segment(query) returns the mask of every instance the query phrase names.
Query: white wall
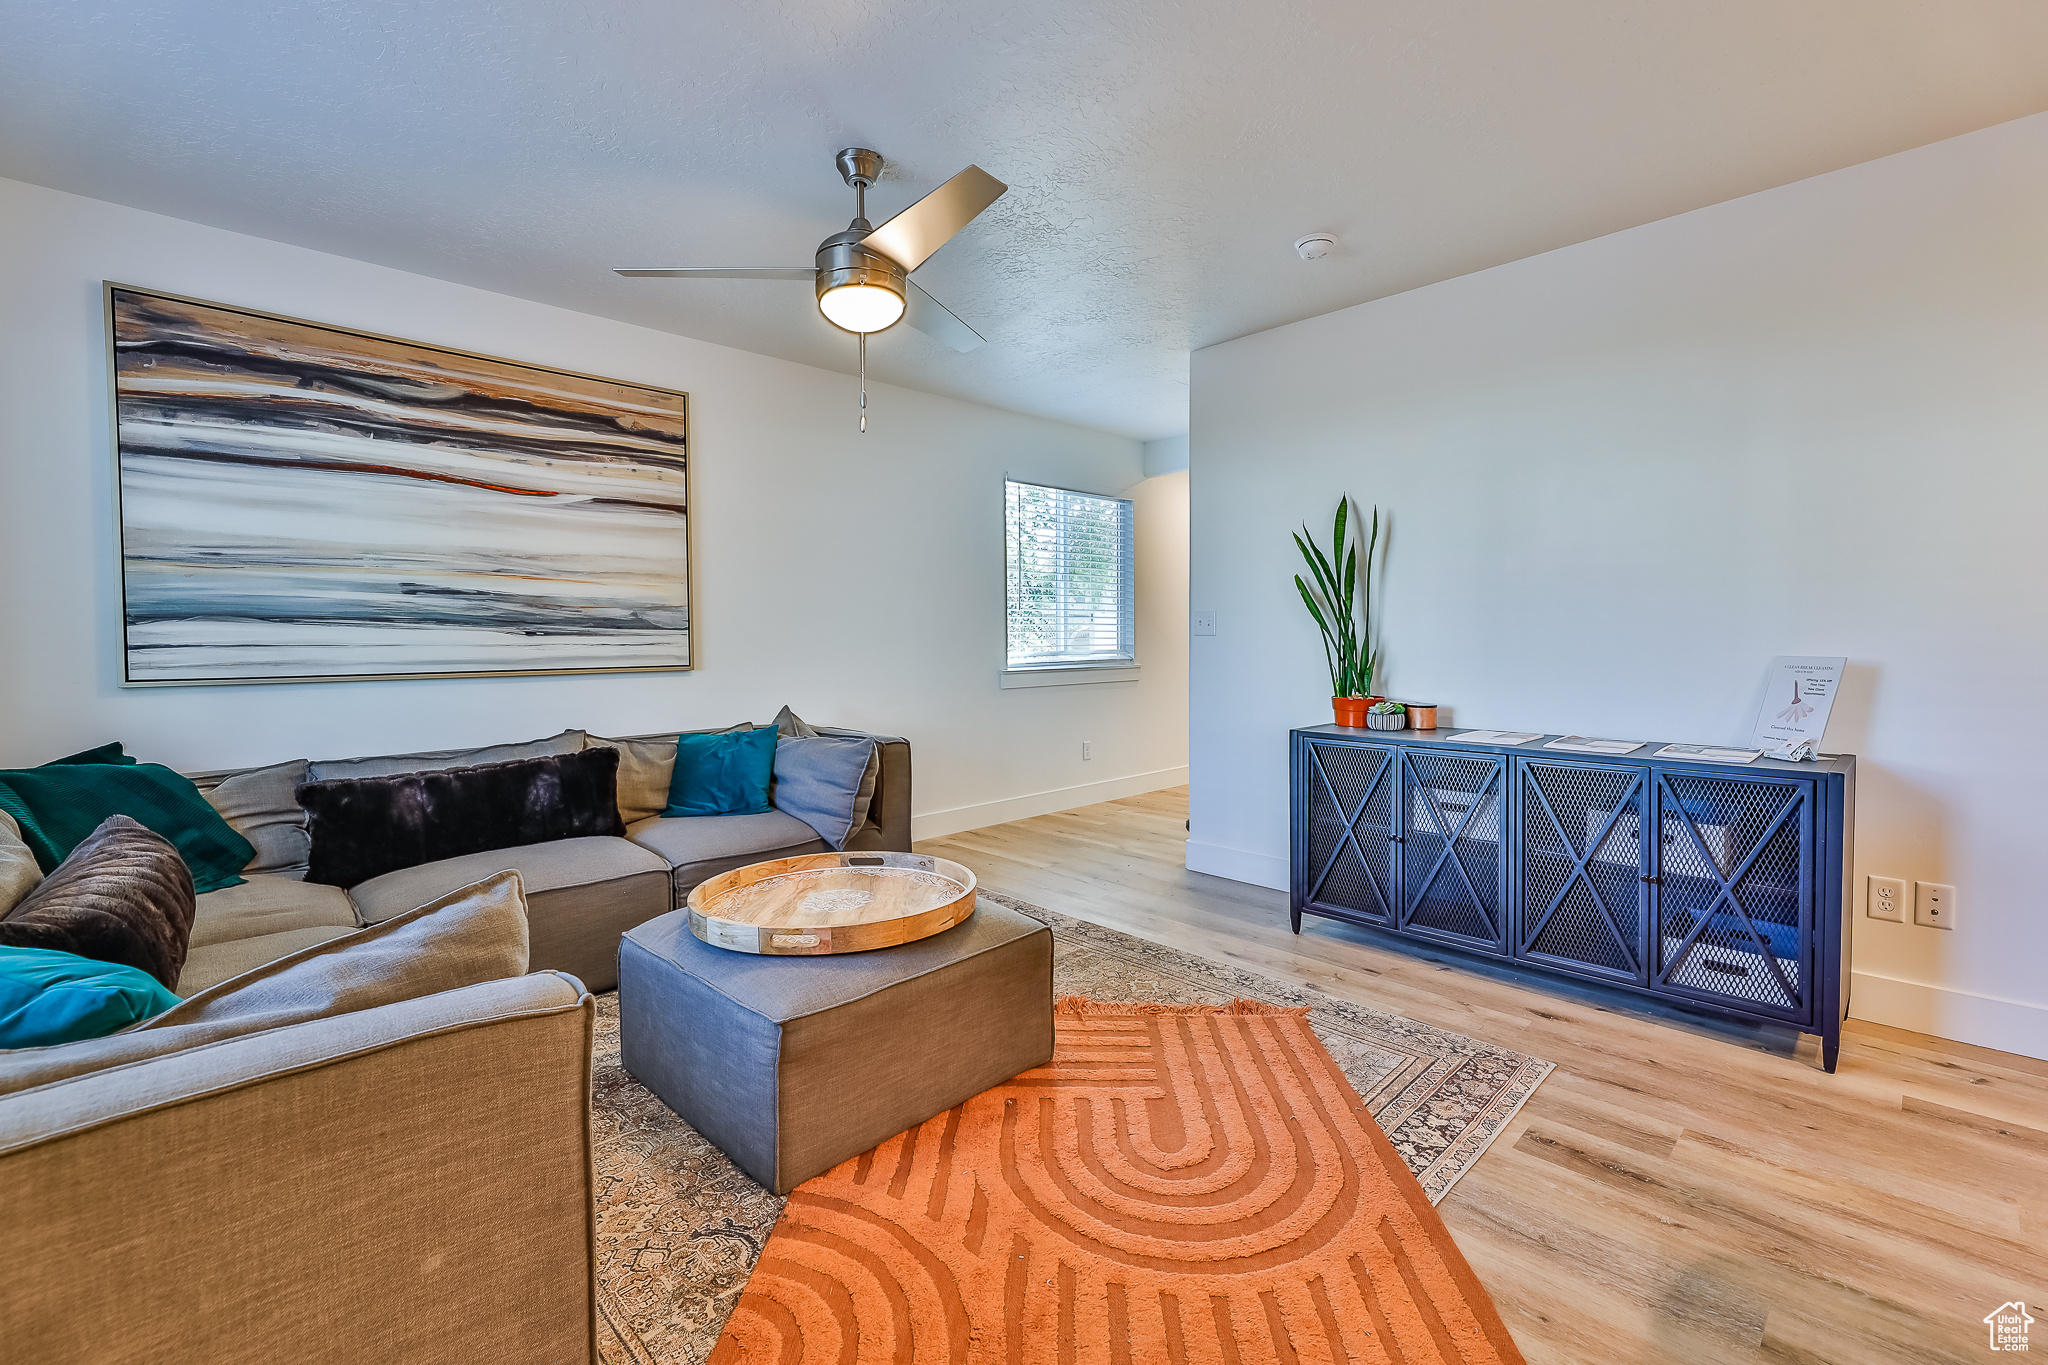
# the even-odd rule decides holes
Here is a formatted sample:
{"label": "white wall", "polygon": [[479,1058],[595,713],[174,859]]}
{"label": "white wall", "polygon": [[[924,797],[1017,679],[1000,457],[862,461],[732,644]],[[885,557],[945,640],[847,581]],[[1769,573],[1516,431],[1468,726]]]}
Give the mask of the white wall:
{"label": "white wall", "polygon": [[[1007,693],[1007,709],[1022,722],[1017,743],[1035,742],[1032,735],[1044,735],[1052,747],[1051,766],[1056,771],[1080,770],[1080,784],[1055,790],[1026,792],[1013,799],[962,811],[934,809],[914,823],[917,837],[922,838],[1185,784],[1187,723],[1188,481],[1182,473],[1150,477],[1120,492],[1134,502],[1134,543],[1139,681],[1018,688]],[[1169,754],[1176,759],[1170,767],[1144,768],[1150,754]],[[1091,743],[1093,758],[1081,761],[1082,741]],[[1179,737],[1177,754],[1167,736]]]}
{"label": "white wall", "polygon": [[[785,701],[808,719],[907,735],[913,741],[918,834],[925,836],[1180,781],[1185,774],[1184,653],[1147,653],[1139,682],[1012,692],[997,687],[1003,661],[1002,478],[1016,477],[1115,494],[1141,479],[1141,447],[1134,441],[914,391],[873,386],[868,435],[856,434],[855,383],[849,377],[14,182],[0,181],[0,587],[7,656],[0,668],[0,765],[28,764],[117,738],[142,757],[188,770],[533,737],[572,726],[619,734],[770,718]],[[676,674],[128,690],[118,687],[118,607],[100,282],[106,279],[690,392],[698,670]],[[1148,591],[1141,600],[1140,641],[1166,641],[1184,629],[1184,596]],[[763,286],[763,307],[808,307],[808,299]],[[1154,561],[1156,518],[1140,518],[1140,552]],[[1092,762],[1080,761],[1081,739],[1097,740]]]}
{"label": "white wall", "polygon": [[1181,434],[1148,441],[1143,446],[1143,466],[1147,477],[1185,471],[1189,468],[1189,440],[1187,435]]}
{"label": "white wall", "polygon": [[[1860,755],[1853,1005],[1855,1016],[2048,1057],[2047,724],[2042,714],[2048,572],[2048,115],[2041,115],[1197,352],[1192,368],[1193,608],[1219,612],[1218,634],[1192,641],[1193,868],[1278,887],[1286,883],[1286,730],[1328,720],[1327,680],[1313,627],[1293,596],[1291,526],[1324,526],[1340,491],[1392,510],[1384,637],[1391,694],[1450,704],[1461,724],[1721,743],[1745,738],[1766,662],[1776,653],[1845,654],[1851,662],[1826,747]],[[1863,873],[1954,883],[1960,923],[1951,933],[1863,917]]]}
{"label": "white wall", "polygon": [[[1181,764],[1185,764],[1188,729],[1189,607],[1189,476],[1184,467],[1179,471],[1150,476],[1130,492],[1135,500],[1137,604],[1139,625],[1138,650],[1150,690],[1142,702],[1148,727],[1157,727],[1181,737]],[[1186,782],[1186,767],[1178,771],[1178,782]]]}

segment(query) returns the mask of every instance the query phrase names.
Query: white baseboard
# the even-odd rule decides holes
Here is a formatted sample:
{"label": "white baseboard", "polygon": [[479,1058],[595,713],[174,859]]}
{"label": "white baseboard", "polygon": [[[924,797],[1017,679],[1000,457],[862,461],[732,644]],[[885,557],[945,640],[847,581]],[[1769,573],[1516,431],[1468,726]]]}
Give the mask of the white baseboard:
{"label": "white baseboard", "polygon": [[912,836],[914,841],[939,838],[959,832],[1062,811],[1187,784],[1190,770],[1182,766],[984,803],[913,815]]}
{"label": "white baseboard", "polygon": [[2048,1007],[1931,986],[1863,972],[1851,972],[1849,1015],[1858,1019],[2048,1061]]}
{"label": "white baseboard", "polygon": [[1198,841],[1191,838],[1186,843],[1185,866],[1190,870],[1282,891],[1289,888],[1289,863],[1287,858]]}

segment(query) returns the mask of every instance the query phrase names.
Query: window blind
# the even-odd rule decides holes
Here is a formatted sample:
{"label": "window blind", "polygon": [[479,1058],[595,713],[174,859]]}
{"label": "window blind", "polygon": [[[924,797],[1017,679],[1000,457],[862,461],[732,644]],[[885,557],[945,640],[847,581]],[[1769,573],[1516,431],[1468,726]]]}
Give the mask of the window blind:
{"label": "window blind", "polygon": [[1006,525],[1008,665],[1011,669],[1133,662],[1134,658],[1133,524],[1131,501],[1006,480]]}

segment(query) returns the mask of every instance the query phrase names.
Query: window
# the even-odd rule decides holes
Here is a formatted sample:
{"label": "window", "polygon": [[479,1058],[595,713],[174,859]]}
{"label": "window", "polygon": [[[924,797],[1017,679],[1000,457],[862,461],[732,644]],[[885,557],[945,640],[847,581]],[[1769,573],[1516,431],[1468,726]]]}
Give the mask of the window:
{"label": "window", "polygon": [[1009,670],[1132,665],[1134,661],[1133,522],[1131,501],[1006,480],[1007,633]]}

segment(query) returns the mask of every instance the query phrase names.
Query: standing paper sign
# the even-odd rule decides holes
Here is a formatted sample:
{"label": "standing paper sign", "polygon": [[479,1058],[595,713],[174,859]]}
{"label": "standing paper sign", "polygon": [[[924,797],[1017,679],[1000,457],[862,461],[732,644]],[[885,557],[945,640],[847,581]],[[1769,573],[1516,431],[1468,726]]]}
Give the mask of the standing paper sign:
{"label": "standing paper sign", "polygon": [[1751,743],[1775,757],[1803,750],[1808,756],[1819,749],[1846,661],[1845,657],[1813,656],[1780,656],[1773,660],[1767,675],[1764,697],[1755,721]]}

